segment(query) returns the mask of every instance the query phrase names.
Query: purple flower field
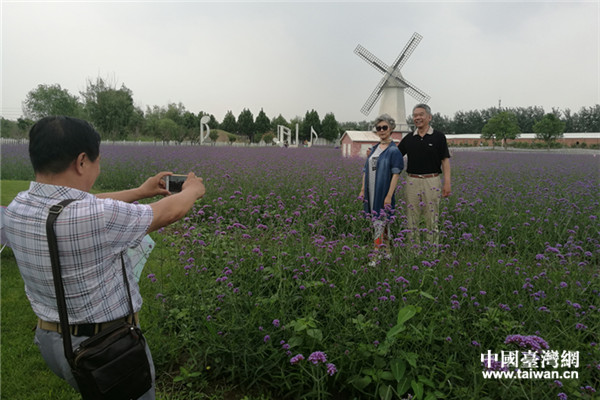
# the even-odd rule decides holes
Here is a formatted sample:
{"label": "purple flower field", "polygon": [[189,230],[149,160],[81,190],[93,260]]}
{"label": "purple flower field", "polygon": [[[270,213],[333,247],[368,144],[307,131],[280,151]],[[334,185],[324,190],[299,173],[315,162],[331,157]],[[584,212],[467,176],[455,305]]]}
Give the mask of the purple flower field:
{"label": "purple flower field", "polygon": [[[501,399],[592,398],[600,387],[600,223],[600,157],[589,154],[454,151],[452,159],[452,197],[442,200],[440,245],[412,243],[406,237],[402,197],[404,174],[398,189],[390,260],[382,259],[373,267],[371,226],[358,197],[363,159],[343,159],[338,148],[261,148],[178,146],[130,146],[102,144],[102,171],[96,189],[115,190],[138,186],[146,177],[164,169],[183,174],[191,170],[204,178],[207,193],[185,220],[154,235],[156,245],[141,282],[145,297],[144,323],[159,375],[172,376],[182,368],[203,373],[180,391],[224,382],[277,398],[396,398]],[[491,355],[537,348],[578,356],[578,362],[537,369],[561,374],[560,379],[484,379],[482,361]],[[25,146],[3,146],[2,179],[31,179]],[[577,373],[577,378],[564,378],[566,370]]]}

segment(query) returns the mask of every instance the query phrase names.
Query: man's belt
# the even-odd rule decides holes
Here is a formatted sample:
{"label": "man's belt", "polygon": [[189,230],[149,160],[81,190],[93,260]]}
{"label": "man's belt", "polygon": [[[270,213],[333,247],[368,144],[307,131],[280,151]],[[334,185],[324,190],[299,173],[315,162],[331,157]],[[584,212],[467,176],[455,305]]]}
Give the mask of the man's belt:
{"label": "man's belt", "polygon": [[417,178],[431,178],[436,177],[440,175],[439,173],[421,174],[416,174],[408,173],[409,178],[410,177]]}
{"label": "man's belt", "polygon": [[[126,322],[132,323],[130,315],[116,320],[100,323],[90,323],[86,324],[70,325],[70,331],[73,336],[92,336],[109,327],[117,323]],[[60,323],[56,322],[50,322],[39,319],[37,326],[41,329],[61,333]],[[135,324],[138,325],[139,321],[138,313],[135,313],[133,319]]]}

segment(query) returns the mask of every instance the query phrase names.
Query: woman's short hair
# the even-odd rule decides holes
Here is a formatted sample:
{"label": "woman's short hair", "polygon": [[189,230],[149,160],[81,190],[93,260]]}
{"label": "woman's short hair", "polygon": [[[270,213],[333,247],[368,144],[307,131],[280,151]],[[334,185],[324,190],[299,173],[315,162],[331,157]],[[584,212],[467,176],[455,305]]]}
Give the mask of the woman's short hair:
{"label": "woman's short hair", "polygon": [[81,153],[85,153],[93,163],[99,155],[100,135],[89,122],[77,118],[62,116],[51,116],[43,118],[33,125],[29,133],[29,153],[34,172],[49,173],[59,173],[65,171],[69,166]]}
{"label": "woman's short hair", "polygon": [[377,117],[374,122],[374,126],[376,126],[381,122],[385,122],[389,125],[390,129],[390,132],[394,130],[396,126],[395,121],[391,116],[386,113]]}

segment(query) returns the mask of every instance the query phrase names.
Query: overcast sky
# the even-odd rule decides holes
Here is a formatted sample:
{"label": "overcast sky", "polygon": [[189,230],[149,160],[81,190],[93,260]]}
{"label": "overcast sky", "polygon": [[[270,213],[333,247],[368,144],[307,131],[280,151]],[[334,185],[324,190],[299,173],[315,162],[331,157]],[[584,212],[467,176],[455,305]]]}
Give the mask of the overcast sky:
{"label": "overcast sky", "polygon": [[[77,97],[88,81],[101,77],[119,87],[123,84],[133,92],[134,103],[145,111],[147,106],[182,103],[188,111],[213,113],[220,122],[229,109],[236,117],[247,107],[255,117],[262,108],[271,119],[281,113],[288,120],[315,108],[321,118],[331,111],[339,122],[373,120],[378,114],[378,103],[368,117],[359,111],[383,75],[353,53],[359,43],[387,64],[392,63],[415,31],[424,37],[401,71],[405,78],[430,96],[433,111],[452,117],[455,112],[496,107],[543,106],[547,113],[554,107],[574,110],[600,103],[599,63],[600,1],[465,2],[290,2],[118,1],[39,2],[2,0],[2,116],[14,120],[22,114],[22,103],[28,92],[42,84],[59,84]],[[416,101],[406,95],[409,114]]]}

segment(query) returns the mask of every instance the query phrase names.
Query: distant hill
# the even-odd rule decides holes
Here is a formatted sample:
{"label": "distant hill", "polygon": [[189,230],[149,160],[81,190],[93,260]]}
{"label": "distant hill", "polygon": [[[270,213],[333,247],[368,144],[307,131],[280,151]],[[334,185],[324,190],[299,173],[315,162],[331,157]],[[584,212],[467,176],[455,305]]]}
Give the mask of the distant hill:
{"label": "distant hill", "polygon": [[[217,139],[217,142],[229,142],[229,138],[228,136],[230,133],[226,131],[219,129],[212,130],[211,128],[211,131],[217,131],[219,135]],[[244,142],[248,142],[248,137],[243,135],[236,135],[237,137],[236,143]]]}

